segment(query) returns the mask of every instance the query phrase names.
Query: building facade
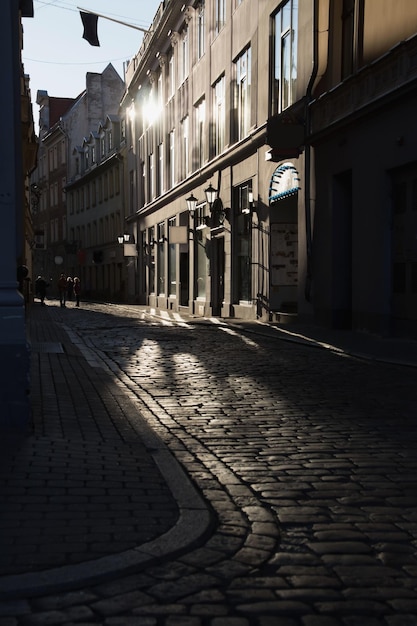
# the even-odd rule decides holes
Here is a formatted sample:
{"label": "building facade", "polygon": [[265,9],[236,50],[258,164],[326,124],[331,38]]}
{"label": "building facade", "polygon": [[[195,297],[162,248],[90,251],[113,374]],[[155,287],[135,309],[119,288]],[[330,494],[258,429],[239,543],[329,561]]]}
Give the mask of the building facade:
{"label": "building facade", "polygon": [[[102,73],[86,73],[86,89],[75,99],[49,97],[47,91],[39,91],[37,101],[40,106],[40,129],[38,166],[32,177],[32,205],[37,205],[34,214],[35,232],[34,275],[41,275],[50,282],[50,295],[57,295],[57,280],[62,271],[68,276],[83,275],[83,292],[94,289],[100,290],[100,294],[92,291],[92,295],[110,295],[101,287],[100,278],[95,282],[96,268],[103,267],[101,253],[101,241],[94,229],[104,217],[90,216],[96,211],[88,211],[96,196],[90,200],[90,180],[100,175],[103,167],[108,167],[107,158],[114,150],[108,139],[114,133],[112,116],[116,116],[124,89],[124,82],[110,63]],[[97,181],[97,196],[102,204],[103,185],[107,175]],[[123,205],[120,185],[117,179],[119,205],[117,210],[121,213]],[[103,143],[105,151],[101,151]]]}
{"label": "building facade", "polygon": [[381,334],[417,335],[417,161],[416,156],[417,128],[415,120],[417,101],[417,6],[404,0],[340,0],[332,2],[318,1],[317,20],[317,68],[307,140],[314,155],[311,166],[312,188],[315,209],[312,213],[313,243],[313,294],[316,319],[321,323],[344,328],[364,329]]}
{"label": "building facade", "polygon": [[205,0],[185,3],[163,2],[150,31],[126,72],[126,93],[121,105],[126,113],[128,150],[126,164],[129,183],[127,231],[134,236],[139,251],[137,289],[139,301],[162,309],[185,310],[196,315],[234,316],[251,319],[270,319],[273,314],[291,315],[306,307],[304,295],[300,299],[300,268],[307,266],[303,256],[306,250],[303,199],[304,157],[301,150],[300,123],[294,123],[296,143],[280,154],[280,168],[277,172],[277,155],[266,144],[269,117],[304,99],[312,71],[313,19],[312,3],[306,0],[294,1]]}
{"label": "building facade", "polygon": [[415,333],[417,321],[416,179],[414,104],[416,97],[415,52],[417,27],[417,9],[405,0],[189,0],[181,3],[163,0],[136,56],[126,65],[125,86],[106,70],[107,80],[99,86],[112,105],[95,109],[95,120],[85,114],[82,97],[59,122],[67,141],[67,245],[72,250],[67,263],[71,273],[81,274],[93,297],[124,299],[157,308],[198,315],[286,321],[299,318],[334,327],[383,333]]}
{"label": "building facade", "polygon": [[62,117],[75,103],[77,99],[50,97],[47,91],[37,91],[37,103],[40,107],[39,122],[39,147],[37,167],[31,178],[31,193],[34,230],[33,261],[33,281],[39,275],[49,282],[48,295],[53,295],[59,274],[67,260],[67,237],[66,226],[67,214],[65,190],[67,173],[67,139],[62,129],[61,122]]}
{"label": "building facade", "polygon": [[[69,267],[70,275],[79,277],[86,297],[108,300],[124,300],[128,298],[127,267],[124,255],[125,242],[119,243],[118,238],[124,231],[124,168],[125,126],[124,121],[114,114],[110,114],[84,138],[83,143],[75,148],[70,158],[70,180],[66,190],[68,199],[68,238],[73,243],[76,255]],[[134,254],[137,248],[133,247]]]}

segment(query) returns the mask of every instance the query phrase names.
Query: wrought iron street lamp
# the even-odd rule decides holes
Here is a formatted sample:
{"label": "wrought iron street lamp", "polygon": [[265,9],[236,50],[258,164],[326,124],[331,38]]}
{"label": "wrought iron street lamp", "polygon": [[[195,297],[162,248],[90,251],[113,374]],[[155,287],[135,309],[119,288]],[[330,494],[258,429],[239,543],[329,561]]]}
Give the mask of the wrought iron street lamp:
{"label": "wrought iron street lamp", "polygon": [[192,193],[186,200],[188,210],[191,215],[192,216],[193,216],[198,202],[197,197],[196,199]]}
{"label": "wrought iron street lamp", "polygon": [[213,187],[211,183],[210,183],[208,189],[207,187],[204,191],[206,196],[207,203],[209,204],[210,210],[211,212],[214,203],[216,200],[218,196],[218,191]]}

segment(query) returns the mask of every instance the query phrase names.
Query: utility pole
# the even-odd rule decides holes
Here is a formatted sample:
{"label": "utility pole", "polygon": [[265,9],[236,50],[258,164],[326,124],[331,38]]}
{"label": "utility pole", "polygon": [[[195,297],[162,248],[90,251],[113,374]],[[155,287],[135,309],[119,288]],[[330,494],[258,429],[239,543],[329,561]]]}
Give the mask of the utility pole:
{"label": "utility pole", "polygon": [[5,0],[2,5],[2,18],[0,22],[0,50],[2,83],[4,96],[0,105],[3,120],[7,120],[3,129],[3,142],[4,150],[0,170],[0,213],[1,217],[0,240],[1,259],[0,268],[0,434],[5,430],[24,430],[28,424],[30,415],[29,386],[30,356],[26,338],[24,297],[18,290],[17,273],[17,259],[21,251],[23,220],[23,175],[20,88],[21,73],[20,34],[20,8],[24,5],[26,12],[32,0]]}

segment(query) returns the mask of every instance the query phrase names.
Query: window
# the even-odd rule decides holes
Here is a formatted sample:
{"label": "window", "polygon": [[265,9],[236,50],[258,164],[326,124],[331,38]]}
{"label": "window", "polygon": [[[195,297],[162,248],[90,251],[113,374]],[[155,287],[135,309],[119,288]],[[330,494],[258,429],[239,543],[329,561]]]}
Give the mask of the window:
{"label": "window", "polygon": [[164,184],[164,144],[160,143],[158,146],[158,167],[157,190],[157,195],[159,196],[165,191]]}
{"label": "window", "polygon": [[163,110],[163,104],[164,100],[163,95],[163,79],[161,71],[158,75],[157,84],[156,82],[157,96],[157,111],[158,117],[161,117]]}
{"label": "window", "polygon": [[171,53],[168,62],[168,97],[169,99],[173,97],[175,92],[175,79],[174,60],[174,56],[172,51]]}
{"label": "window", "polygon": [[215,29],[217,35],[225,24],[226,10],[226,0],[215,0]]}
{"label": "window", "polygon": [[108,172],[106,172],[103,177],[103,187],[104,201],[107,201],[108,199]]}
{"label": "window", "polygon": [[157,269],[157,290],[158,295],[161,294],[165,294],[165,223],[163,222],[157,225]]}
{"label": "window", "polygon": [[288,0],[281,10],[276,13],[274,17],[273,28],[273,43],[274,47],[273,54],[273,76],[272,99],[272,113],[279,113],[287,108],[294,103],[296,96],[297,66],[298,15],[298,4],[297,0]]}
{"label": "window", "polygon": [[214,105],[213,109],[214,121],[214,129],[213,146],[214,152],[213,157],[219,154],[223,151],[225,144],[225,77],[223,76],[213,85],[214,99]]}
{"label": "window", "polygon": [[114,196],[114,171],[115,170],[111,169],[109,171],[109,196],[110,198]]}
{"label": "window", "polygon": [[154,247],[155,231],[155,227],[148,228],[148,239],[150,252],[149,257],[149,293],[155,293],[155,260]]}
{"label": "window", "polygon": [[152,153],[148,155],[148,200],[150,201],[154,199],[155,195],[154,176],[155,178],[154,163],[154,153]]}
{"label": "window", "polygon": [[51,242],[55,242],[59,240],[58,233],[58,218],[56,218],[50,221],[50,240]]}
{"label": "window", "polygon": [[90,185],[88,184],[86,184],[84,188],[85,198],[85,208],[88,210],[90,207]]}
{"label": "window", "polygon": [[135,196],[134,175],[134,171],[130,169],[129,174],[129,202],[130,213],[131,215],[134,211],[135,205]]}
{"label": "window", "polygon": [[251,189],[248,183],[236,188],[234,194],[236,214],[236,227],[234,233],[234,251],[235,249],[234,258],[236,282],[235,285],[235,302],[251,302],[251,215],[247,210],[249,206],[249,193]]}
{"label": "window", "polygon": [[79,192],[80,206],[80,211],[83,212],[85,208],[85,187],[82,187]]}
{"label": "window", "polygon": [[188,30],[189,29],[185,28],[182,33],[181,38],[181,69],[180,82],[184,82],[188,76],[189,72],[189,47]]}
{"label": "window", "polygon": [[202,0],[197,7],[197,58],[200,59],[204,55],[205,51],[205,0]]}
{"label": "window", "polygon": [[206,296],[206,288],[207,278],[209,270],[208,265],[208,260],[206,246],[206,240],[203,234],[205,230],[196,230],[196,235],[196,295],[198,299],[204,300]]}
{"label": "window", "polygon": [[235,102],[234,106],[235,114],[235,139],[240,140],[246,137],[250,128],[251,114],[251,49],[249,48],[241,54],[235,62]]}
{"label": "window", "polygon": [[188,116],[181,121],[182,139],[181,170],[182,178],[186,178],[189,173],[189,120]]}
{"label": "window", "polygon": [[364,11],[364,0],[343,0],[341,19],[341,28],[342,32],[341,41],[341,79],[343,80],[354,72],[363,62],[363,45]]}
{"label": "window", "polygon": [[93,207],[96,206],[97,200],[96,190],[97,188],[97,181],[94,179],[91,184],[91,202]]}
{"label": "window", "polygon": [[[168,260],[169,264],[169,296],[176,296],[176,261],[176,245],[172,243],[169,243],[169,256]],[[169,233],[171,228],[176,226],[176,217],[169,219]]]}
{"label": "window", "polygon": [[201,167],[204,163],[205,145],[205,137],[204,133],[205,121],[205,101],[203,98],[195,107],[195,131],[194,135],[195,139],[195,156],[196,162],[195,164],[197,168]]}
{"label": "window", "polygon": [[175,183],[175,132],[173,129],[169,134],[169,186],[170,188],[174,187]]}

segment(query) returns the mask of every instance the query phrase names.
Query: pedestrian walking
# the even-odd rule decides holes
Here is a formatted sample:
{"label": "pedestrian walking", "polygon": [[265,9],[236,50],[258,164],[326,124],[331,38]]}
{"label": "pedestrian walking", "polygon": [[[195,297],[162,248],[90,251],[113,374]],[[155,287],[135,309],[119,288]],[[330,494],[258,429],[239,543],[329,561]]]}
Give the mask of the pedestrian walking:
{"label": "pedestrian walking", "polygon": [[68,276],[67,279],[67,300],[71,301],[73,296],[73,287],[74,285],[72,277]]}
{"label": "pedestrian walking", "polygon": [[41,304],[42,305],[46,304],[45,303],[46,291],[48,286],[49,286],[48,282],[41,276],[39,275],[36,280],[35,283],[35,295],[40,298]]}
{"label": "pedestrian walking", "polygon": [[76,300],[76,306],[79,307],[80,305],[80,300],[81,288],[80,279],[77,277],[74,278],[73,288]]}
{"label": "pedestrian walking", "polygon": [[65,307],[66,303],[67,287],[67,282],[66,277],[64,273],[61,273],[60,277],[58,281],[58,286],[60,305],[61,307]]}

